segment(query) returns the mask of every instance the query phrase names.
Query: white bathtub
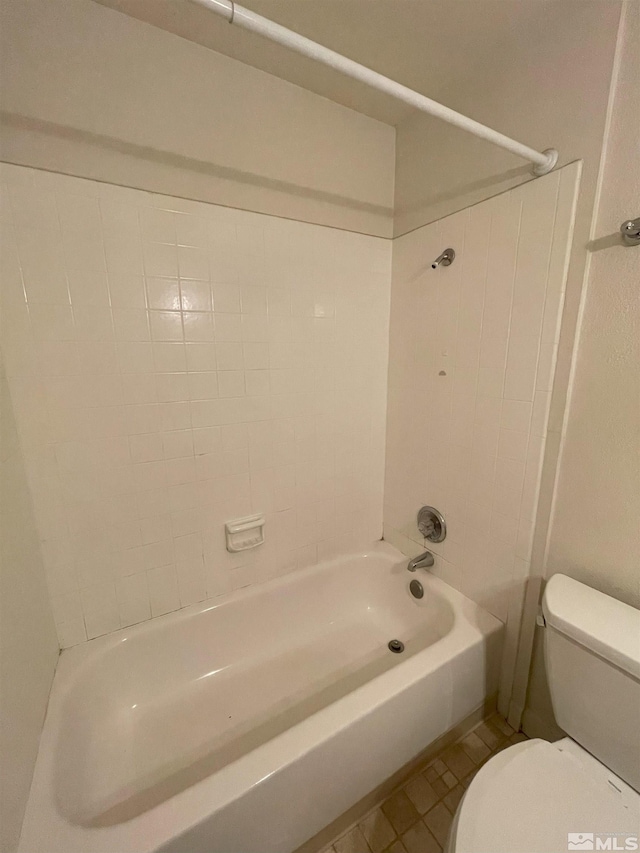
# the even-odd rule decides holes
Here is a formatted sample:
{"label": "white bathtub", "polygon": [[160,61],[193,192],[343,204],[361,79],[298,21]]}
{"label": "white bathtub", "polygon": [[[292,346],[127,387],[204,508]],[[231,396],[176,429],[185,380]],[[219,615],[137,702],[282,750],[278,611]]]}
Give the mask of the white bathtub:
{"label": "white bathtub", "polygon": [[[184,851],[190,853],[285,853],[301,845],[496,692],[502,624],[450,587],[425,572],[408,573],[405,558],[388,545],[379,542],[368,553],[352,555],[86,643],[63,653],[56,673],[19,847],[25,853]],[[409,581],[417,576],[425,586],[425,597],[418,601],[408,593]],[[406,643],[403,654],[392,654],[386,644],[395,637]]]}

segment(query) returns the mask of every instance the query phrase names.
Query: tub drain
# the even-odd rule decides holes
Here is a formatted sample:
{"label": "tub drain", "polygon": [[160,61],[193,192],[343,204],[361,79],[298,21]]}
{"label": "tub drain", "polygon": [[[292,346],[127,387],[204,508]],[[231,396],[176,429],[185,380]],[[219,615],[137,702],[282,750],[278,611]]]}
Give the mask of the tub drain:
{"label": "tub drain", "polygon": [[400,653],[404,651],[404,645],[401,641],[397,639],[393,639],[388,643],[388,647],[392,652],[396,653]]}

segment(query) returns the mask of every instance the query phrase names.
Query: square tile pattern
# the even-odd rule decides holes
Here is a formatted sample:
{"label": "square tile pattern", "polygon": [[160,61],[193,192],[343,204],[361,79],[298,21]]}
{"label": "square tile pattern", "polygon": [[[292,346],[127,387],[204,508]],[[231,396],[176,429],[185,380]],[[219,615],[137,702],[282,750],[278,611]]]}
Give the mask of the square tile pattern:
{"label": "square tile pattern", "polygon": [[[367,544],[381,537],[391,261],[391,241],[4,164],[0,171],[2,350],[32,497],[59,642],[64,647],[296,569]],[[266,544],[256,552],[230,555],[224,547],[224,522],[257,512],[266,515]]]}
{"label": "square tile pattern", "polygon": [[496,753],[509,746],[526,739],[525,735],[515,732],[502,717],[496,714],[480,724],[456,743],[446,748],[437,756],[421,767],[389,797],[377,806],[361,821],[334,841],[332,845],[323,849],[322,853],[441,853],[446,843],[453,816],[466,789],[481,766]]}

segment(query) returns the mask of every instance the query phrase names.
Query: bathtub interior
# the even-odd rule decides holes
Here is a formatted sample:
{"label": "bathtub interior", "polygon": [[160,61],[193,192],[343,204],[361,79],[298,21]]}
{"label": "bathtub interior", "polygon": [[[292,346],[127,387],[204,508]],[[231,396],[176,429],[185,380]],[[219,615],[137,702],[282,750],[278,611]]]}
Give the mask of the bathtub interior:
{"label": "bathtub interior", "polygon": [[[71,822],[88,827],[108,826],[128,821],[213,773],[441,639],[452,629],[454,614],[450,603],[429,585],[422,601],[410,597],[405,567],[377,556],[309,571],[293,580],[190,614],[134,630],[83,664],[65,697],[62,724],[55,755],[55,788],[58,810]],[[402,655],[390,653],[387,643],[397,636],[406,644]]]}

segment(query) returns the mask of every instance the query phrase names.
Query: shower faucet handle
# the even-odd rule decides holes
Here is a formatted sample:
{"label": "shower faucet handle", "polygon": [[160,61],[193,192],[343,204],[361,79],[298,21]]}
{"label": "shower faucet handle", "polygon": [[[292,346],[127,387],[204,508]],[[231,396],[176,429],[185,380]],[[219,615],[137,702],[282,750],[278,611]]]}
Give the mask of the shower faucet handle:
{"label": "shower faucet handle", "polygon": [[417,524],[419,532],[427,539],[431,542],[438,543],[444,541],[447,532],[445,519],[441,513],[433,507],[429,506],[423,506],[419,511],[417,515]]}

